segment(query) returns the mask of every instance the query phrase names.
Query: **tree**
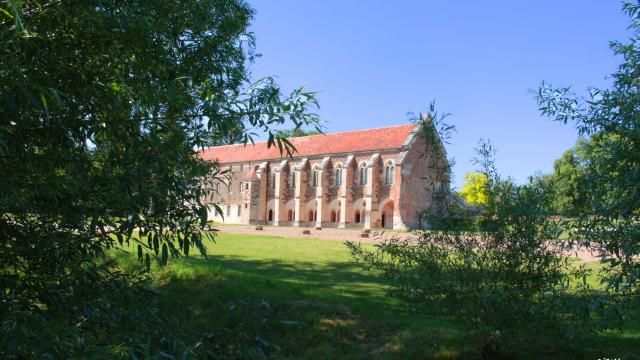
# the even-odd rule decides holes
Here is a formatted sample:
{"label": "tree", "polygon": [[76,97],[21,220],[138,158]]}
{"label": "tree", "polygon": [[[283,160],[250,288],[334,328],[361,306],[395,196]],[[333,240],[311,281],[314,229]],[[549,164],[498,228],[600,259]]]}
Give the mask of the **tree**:
{"label": "tree", "polygon": [[465,174],[464,181],[463,189],[459,193],[465,200],[468,204],[473,205],[486,205],[488,201],[488,179],[487,175],[479,172]]}
{"label": "tree", "polygon": [[612,76],[613,83],[610,89],[590,89],[586,99],[573,93],[570,87],[554,87],[544,82],[537,93],[537,100],[542,114],[562,123],[575,123],[580,133],[592,137],[588,147],[589,159],[585,166],[585,180],[580,184],[586,194],[585,205],[591,212],[583,213],[576,225],[572,237],[576,246],[586,243],[598,249],[607,265],[603,273],[611,290],[631,297],[640,294],[640,248],[638,238],[640,227],[638,220],[640,213],[640,110],[640,86],[637,80],[640,74],[640,2],[625,3],[624,9],[630,16],[633,35],[629,44],[613,41],[610,45],[616,55],[621,55],[624,60]]}
{"label": "tree", "polygon": [[[39,1],[13,0],[0,2],[0,183],[0,287],[0,315],[2,322],[0,351],[3,357],[102,357],[104,352],[123,352],[139,357],[151,350],[172,352],[174,344],[147,301],[153,294],[143,288],[145,277],[123,274],[105,255],[108,250],[120,246],[136,246],[140,260],[149,268],[151,262],[166,263],[170,258],[187,255],[195,248],[204,254],[203,242],[211,235],[199,231],[208,211],[220,211],[216,204],[209,203],[213,190],[205,180],[220,175],[216,164],[199,160],[197,149],[224,141],[224,135],[235,130],[234,141],[252,141],[251,129],[268,133],[269,146],[278,146],[283,153],[294,151],[288,141],[271,129],[286,124],[298,128],[317,124],[315,95],[300,88],[285,96],[271,77],[252,82],[247,67],[254,58],[254,35],[247,30],[254,12],[243,0],[131,1]],[[123,326],[137,327],[139,333],[147,333],[149,339],[123,332]],[[127,312],[136,301],[142,305]]]}
{"label": "tree", "polygon": [[543,177],[543,181],[548,182],[551,187],[555,190],[555,198],[553,202],[553,210],[557,213],[566,216],[575,216],[584,212],[590,212],[585,203],[585,168],[588,161],[588,149],[589,141],[581,137],[576,144],[576,146],[564,152],[560,158],[555,161],[553,166],[554,170],[552,174]]}
{"label": "tree", "polygon": [[322,134],[322,132],[319,127],[313,130],[306,130],[299,128],[290,129],[286,130],[280,130],[276,133],[282,137],[288,138],[293,137],[301,137],[313,135],[317,135]]}

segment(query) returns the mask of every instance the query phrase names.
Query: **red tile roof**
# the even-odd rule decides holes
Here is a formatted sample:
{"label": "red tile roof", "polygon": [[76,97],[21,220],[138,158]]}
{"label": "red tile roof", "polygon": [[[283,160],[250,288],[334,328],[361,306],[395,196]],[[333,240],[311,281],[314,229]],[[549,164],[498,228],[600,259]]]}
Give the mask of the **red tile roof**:
{"label": "red tile roof", "polygon": [[[307,157],[317,155],[360,152],[365,151],[401,148],[408,136],[416,126],[412,124],[406,124],[381,128],[299,137],[289,139],[297,150],[292,156],[297,157]],[[276,145],[267,149],[267,142],[257,142],[253,144],[241,144],[221,146],[208,148],[201,151],[201,156],[206,160],[217,160],[221,163],[227,163],[278,159],[286,156],[286,152],[282,157]]]}

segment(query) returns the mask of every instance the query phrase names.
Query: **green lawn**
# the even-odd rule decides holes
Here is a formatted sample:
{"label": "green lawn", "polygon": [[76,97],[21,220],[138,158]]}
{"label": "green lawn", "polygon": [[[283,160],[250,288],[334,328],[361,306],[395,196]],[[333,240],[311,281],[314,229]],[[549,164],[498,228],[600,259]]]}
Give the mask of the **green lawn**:
{"label": "green lawn", "polygon": [[[284,358],[460,358],[478,357],[474,345],[467,340],[465,329],[456,321],[450,318],[411,314],[398,302],[384,293],[385,286],[374,273],[365,271],[353,263],[344,244],[336,241],[239,234],[218,233],[216,244],[208,243],[209,258],[205,259],[199,256],[171,261],[164,269],[154,267],[154,280],[163,293],[161,308],[168,313],[174,314],[180,324],[188,328],[194,339],[202,341],[204,346],[214,347],[224,343],[227,351],[238,351],[247,356],[258,355],[262,352]],[[640,340],[640,329],[636,327],[626,334],[608,334],[605,339],[607,349],[629,353]],[[126,267],[138,266],[132,253],[119,257]],[[593,355],[623,356],[621,353],[597,353]]]}

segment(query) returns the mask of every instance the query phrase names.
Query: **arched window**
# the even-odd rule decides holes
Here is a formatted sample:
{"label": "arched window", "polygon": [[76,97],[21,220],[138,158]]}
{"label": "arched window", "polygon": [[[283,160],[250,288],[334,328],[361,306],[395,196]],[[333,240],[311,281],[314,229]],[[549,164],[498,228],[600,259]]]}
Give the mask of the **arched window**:
{"label": "arched window", "polygon": [[316,165],[313,167],[312,176],[312,181],[313,187],[317,187],[319,183],[319,169],[318,165]]}
{"label": "arched window", "polygon": [[359,210],[358,212],[357,210],[355,213],[355,220],[354,218],[355,223],[360,223],[361,219]]}
{"label": "arched window", "polygon": [[362,163],[359,168],[359,185],[367,185],[368,180],[367,175],[368,177],[367,172],[366,163]]}
{"label": "arched window", "polygon": [[385,184],[388,185],[394,184],[393,183],[395,175],[395,166],[392,160],[389,160],[386,165],[385,168]]}
{"label": "arched window", "polygon": [[335,185],[336,187],[340,187],[342,184],[342,166],[341,164],[337,164],[335,167]]}
{"label": "arched window", "polygon": [[271,209],[269,209],[268,214],[268,221],[272,221],[273,219],[273,210]]}

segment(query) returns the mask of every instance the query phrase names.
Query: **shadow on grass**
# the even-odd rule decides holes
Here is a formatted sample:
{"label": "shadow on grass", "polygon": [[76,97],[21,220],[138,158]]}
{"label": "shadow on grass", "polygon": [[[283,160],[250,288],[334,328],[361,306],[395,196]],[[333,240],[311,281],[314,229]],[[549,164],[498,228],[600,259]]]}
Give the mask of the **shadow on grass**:
{"label": "shadow on grass", "polygon": [[[448,318],[410,314],[395,300],[385,295],[385,284],[376,274],[364,271],[355,263],[334,261],[313,263],[306,261],[258,260],[232,256],[212,256],[183,258],[172,262],[167,267],[154,270],[156,284],[163,290],[161,310],[175,315],[176,323],[187,328],[196,341],[201,341],[209,351],[231,353],[239,357],[250,357],[242,352],[276,354],[280,357],[309,358],[452,358],[473,356],[473,349],[465,343],[458,323]],[[134,257],[122,255],[120,261],[137,267]]]}
{"label": "shadow on grass", "polygon": [[[270,259],[258,259],[226,255],[214,255],[205,259],[199,256],[174,260],[165,268],[154,270],[156,284],[163,290],[162,310],[175,315],[177,323],[189,330],[195,341],[200,341],[211,354],[223,352],[239,357],[253,357],[246,354],[299,358],[471,358],[479,356],[473,344],[466,342],[464,328],[457,322],[447,317],[409,313],[399,302],[385,294],[385,283],[376,273],[364,271],[359,265],[348,261],[305,261]],[[637,325],[628,333],[609,333],[605,335],[606,342],[611,342],[611,350],[633,349],[638,341]],[[133,256],[121,255],[120,260],[132,266],[138,266]]]}

